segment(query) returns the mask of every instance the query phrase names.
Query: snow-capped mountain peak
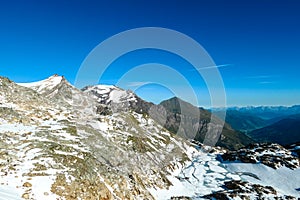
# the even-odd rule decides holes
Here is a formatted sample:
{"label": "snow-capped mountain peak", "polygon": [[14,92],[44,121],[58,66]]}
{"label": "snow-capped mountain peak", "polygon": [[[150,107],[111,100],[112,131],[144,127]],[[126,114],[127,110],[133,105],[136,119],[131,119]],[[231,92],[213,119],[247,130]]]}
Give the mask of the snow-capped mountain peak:
{"label": "snow-capped mountain peak", "polygon": [[117,104],[121,103],[132,102],[136,101],[136,95],[132,92],[128,90],[124,90],[118,87],[111,85],[97,85],[93,86],[89,86],[82,89],[83,91],[84,92],[93,95],[99,103],[104,104],[113,104],[113,103]]}
{"label": "snow-capped mountain peak", "polygon": [[85,104],[84,102],[88,101],[87,99],[87,95],[84,95],[83,92],[76,88],[63,77],[65,76],[60,76],[56,74],[46,79],[37,82],[27,83],[16,83],[19,85],[24,87],[29,88],[46,97],[56,101],[60,103],[66,103],[70,105],[77,106],[79,106]]}
{"label": "snow-capped mountain peak", "polygon": [[27,83],[17,83],[21,86],[27,87],[35,90],[39,93],[41,93],[46,90],[51,90],[61,83],[61,82],[66,79],[62,76],[60,76],[56,74],[44,80],[39,81],[35,82]]}

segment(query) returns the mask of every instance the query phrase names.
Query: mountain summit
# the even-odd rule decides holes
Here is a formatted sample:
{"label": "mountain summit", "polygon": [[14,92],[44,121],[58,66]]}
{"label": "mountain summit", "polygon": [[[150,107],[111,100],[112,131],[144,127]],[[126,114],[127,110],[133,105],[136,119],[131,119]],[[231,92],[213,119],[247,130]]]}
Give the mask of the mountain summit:
{"label": "mountain summit", "polygon": [[19,85],[30,88],[36,91],[41,94],[49,95],[53,93],[53,92],[57,90],[57,88],[63,84],[67,84],[66,83],[70,85],[63,76],[60,76],[56,74],[44,80],[30,83],[18,83],[18,85]]}

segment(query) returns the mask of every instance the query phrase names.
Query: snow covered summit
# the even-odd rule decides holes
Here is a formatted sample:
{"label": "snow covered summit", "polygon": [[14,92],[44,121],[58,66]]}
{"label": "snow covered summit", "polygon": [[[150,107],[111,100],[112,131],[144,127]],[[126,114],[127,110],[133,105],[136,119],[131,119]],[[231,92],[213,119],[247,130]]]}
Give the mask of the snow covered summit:
{"label": "snow covered summit", "polygon": [[65,80],[63,76],[60,76],[56,74],[44,80],[39,81],[35,82],[27,83],[18,83],[18,85],[30,88],[37,91],[39,93],[44,93],[46,91],[50,91],[52,90],[60,84]]}
{"label": "snow covered summit", "polygon": [[82,89],[84,92],[89,93],[94,95],[98,102],[102,104],[121,103],[132,101],[136,101],[136,97],[134,93],[130,91],[122,89],[112,85],[96,85],[94,86],[89,86]]}

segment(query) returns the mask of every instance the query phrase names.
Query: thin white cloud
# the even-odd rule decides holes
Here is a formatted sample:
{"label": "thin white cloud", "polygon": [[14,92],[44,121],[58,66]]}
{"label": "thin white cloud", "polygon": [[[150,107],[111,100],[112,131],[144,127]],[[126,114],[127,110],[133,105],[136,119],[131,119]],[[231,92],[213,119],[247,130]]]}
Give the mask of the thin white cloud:
{"label": "thin white cloud", "polygon": [[248,76],[244,78],[251,79],[264,79],[271,78],[280,77],[277,75],[259,75],[255,76]]}
{"label": "thin white cloud", "polygon": [[150,83],[148,82],[130,82],[126,85],[129,87],[139,87]]}
{"label": "thin white cloud", "polygon": [[209,66],[197,68],[195,69],[190,70],[192,71],[199,70],[203,70],[217,68],[221,68],[225,67],[232,66],[232,64],[223,64],[221,65]]}
{"label": "thin white cloud", "polygon": [[269,81],[263,81],[259,82],[259,84],[273,84],[275,82]]}

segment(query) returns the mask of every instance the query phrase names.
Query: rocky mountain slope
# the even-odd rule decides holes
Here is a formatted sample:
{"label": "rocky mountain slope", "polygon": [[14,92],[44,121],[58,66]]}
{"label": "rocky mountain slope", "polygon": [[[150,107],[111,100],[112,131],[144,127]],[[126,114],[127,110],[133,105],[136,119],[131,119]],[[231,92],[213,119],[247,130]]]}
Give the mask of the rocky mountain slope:
{"label": "rocky mountain slope", "polygon": [[[218,146],[224,147],[228,149],[238,149],[253,142],[250,138],[243,133],[233,130],[229,124],[225,123],[223,127],[219,126],[224,123],[217,117],[213,115],[205,109],[196,107],[189,103],[175,97],[168,100],[161,102],[159,106],[163,106],[167,113],[167,118],[166,122],[164,126],[172,132],[177,132],[182,128],[183,133],[187,138],[191,138],[206,144],[210,145],[210,142],[207,136],[214,138],[218,137],[216,141]],[[194,137],[189,135],[189,133],[196,133]],[[183,109],[186,113],[181,113]],[[182,127],[179,127],[180,124]]]}
{"label": "rocky mountain slope", "polygon": [[[173,134],[164,127],[159,120],[165,119],[157,112],[159,108],[138,98],[134,93],[112,86],[90,86],[82,91],[75,88],[62,77],[56,75],[40,82],[18,85],[6,78],[0,77],[0,200],[21,199],[185,199],[203,199],[223,193],[229,198],[233,198],[231,190],[224,188],[230,183],[235,184],[239,181],[240,186],[252,194],[251,199],[260,199],[261,195],[271,199],[276,197],[286,199],[290,196],[300,197],[298,179],[300,172],[299,168],[289,168],[285,165],[275,169],[268,166],[263,163],[259,163],[254,166],[249,163],[241,167],[239,162],[225,162],[217,158],[229,152],[219,147],[211,147],[203,145],[196,141],[189,141]],[[285,185],[279,184],[275,180],[284,177],[296,179]],[[282,155],[290,156],[290,150],[283,150]],[[255,184],[257,189],[249,190]],[[234,195],[242,197],[239,193]]]}
{"label": "rocky mountain slope", "polygon": [[[214,116],[208,111],[204,109],[200,109],[197,107],[176,97],[164,101],[157,105],[145,101],[130,91],[126,91],[116,87],[117,86],[107,86],[91,86],[83,88],[84,92],[95,97],[95,100],[104,105],[109,105],[114,112],[132,110],[140,114],[149,116],[173,134],[177,134],[187,139],[192,139],[201,142],[205,142],[209,145],[216,145],[209,141],[209,137],[217,142],[217,145],[232,149],[238,149],[252,142],[250,138],[242,133],[233,130],[226,122],[222,130],[223,122],[218,118]],[[107,112],[104,106],[103,110]]]}
{"label": "rocky mountain slope", "polygon": [[[18,85],[4,78],[1,79],[1,109],[1,124],[0,128],[2,139],[1,149],[5,149],[1,156],[2,184],[6,187],[1,192],[14,189],[14,193],[20,197],[39,199],[62,197],[69,199],[79,198],[86,199],[90,198],[95,199],[117,199],[152,198],[146,187],[157,186],[166,188],[169,184],[166,178],[167,170],[184,164],[189,158],[185,151],[187,143],[179,138],[171,137],[169,133],[152,120],[132,112],[115,113],[109,116],[98,115],[95,108],[95,113],[86,112],[86,106],[80,111],[76,103],[74,108],[70,101],[68,90],[77,95],[82,93],[82,99],[86,98],[85,94],[69,85],[55,80],[65,81],[62,77],[54,76],[44,81],[51,90],[43,90],[34,83],[28,86],[38,90],[36,91]],[[46,182],[45,186],[39,186],[39,182]],[[96,105],[95,101],[88,105]],[[159,175],[152,175],[159,172]],[[15,199],[16,195],[10,198]]]}

